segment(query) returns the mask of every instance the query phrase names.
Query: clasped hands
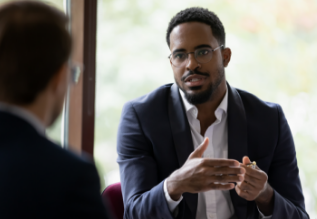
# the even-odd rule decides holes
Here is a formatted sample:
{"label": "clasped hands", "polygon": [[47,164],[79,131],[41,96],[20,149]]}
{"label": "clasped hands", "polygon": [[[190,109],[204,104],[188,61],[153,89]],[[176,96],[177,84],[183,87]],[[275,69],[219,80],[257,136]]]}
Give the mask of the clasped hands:
{"label": "clasped hands", "polygon": [[257,167],[254,169],[246,166],[250,161],[248,157],[243,157],[243,161],[241,165],[237,160],[229,159],[219,159],[201,158],[208,145],[209,139],[206,137],[202,144],[196,148],[196,150],[192,152],[183,166],[179,169],[173,172],[167,179],[167,189],[170,196],[174,201],[178,200],[184,192],[195,193],[204,192],[210,190],[230,190],[234,188],[239,196],[249,201],[255,201],[258,203],[269,201],[268,192],[267,190],[271,189],[268,183],[267,184],[268,177],[266,173]]}

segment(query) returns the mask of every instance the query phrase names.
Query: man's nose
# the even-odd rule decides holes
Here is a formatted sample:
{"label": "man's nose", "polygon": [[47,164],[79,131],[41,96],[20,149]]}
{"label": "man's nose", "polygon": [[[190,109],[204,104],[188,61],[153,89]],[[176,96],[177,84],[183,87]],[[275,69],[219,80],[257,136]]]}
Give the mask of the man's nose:
{"label": "man's nose", "polygon": [[193,71],[194,70],[199,66],[199,63],[197,62],[193,53],[189,53],[188,55],[186,69],[189,70]]}

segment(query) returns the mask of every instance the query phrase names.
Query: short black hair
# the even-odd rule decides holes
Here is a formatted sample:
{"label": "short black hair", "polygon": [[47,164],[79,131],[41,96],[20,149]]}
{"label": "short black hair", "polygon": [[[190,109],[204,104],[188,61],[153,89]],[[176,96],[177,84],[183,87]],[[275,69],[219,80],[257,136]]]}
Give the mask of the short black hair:
{"label": "short black hair", "polygon": [[224,45],[225,47],[225,31],[222,23],[216,14],[206,9],[199,7],[192,7],[181,11],[176,14],[171,20],[168,26],[167,30],[166,39],[168,46],[170,46],[170,35],[172,31],[177,25],[188,22],[199,22],[204,23],[210,26],[214,37],[216,38],[219,44],[220,45]]}
{"label": "short black hair", "polygon": [[63,12],[47,4],[36,1],[15,1],[4,4],[0,8],[0,100],[14,104],[23,105],[31,104],[35,100],[39,93],[45,89],[52,78],[69,58],[71,51],[71,37],[67,29],[68,18]]}

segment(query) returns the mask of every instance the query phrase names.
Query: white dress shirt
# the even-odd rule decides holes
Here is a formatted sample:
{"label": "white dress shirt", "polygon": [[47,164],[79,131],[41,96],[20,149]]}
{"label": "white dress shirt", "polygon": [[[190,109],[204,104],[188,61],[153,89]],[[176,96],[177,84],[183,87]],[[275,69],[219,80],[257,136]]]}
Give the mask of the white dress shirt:
{"label": "white dress shirt", "polygon": [[0,102],[0,111],[6,112],[16,116],[24,120],[30,124],[31,126],[35,128],[38,133],[44,136],[45,136],[45,127],[37,117],[28,111],[19,107]]}
{"label": "white dress shirt", "polygon": [[[227,119],[228,97],[228,93],[227,91],[222,101],[215,111],[216,121],[207,128],[204,136],[201,135],[200,122],[197,118],[198,114],[198,109],[187,101],[183,92],[179,89],[182,99],[190,127],[193,143],[195,149],[202,143],[205,137],[209,137],[209,144],[202,157],[215,158],[228,158],[228,130]],[[198,202],[196,215],[196,219],[236,219],[234,210],[229,191],[211,190],[210,191],[198,193]],[[174,212],[183,197],[176,201],[172,200],[169,195],[167,190],[166,181],[164,183],[164,192],[170,211]],[[266,217],[260,212],[260,219],[270,219],[272,216]]]}

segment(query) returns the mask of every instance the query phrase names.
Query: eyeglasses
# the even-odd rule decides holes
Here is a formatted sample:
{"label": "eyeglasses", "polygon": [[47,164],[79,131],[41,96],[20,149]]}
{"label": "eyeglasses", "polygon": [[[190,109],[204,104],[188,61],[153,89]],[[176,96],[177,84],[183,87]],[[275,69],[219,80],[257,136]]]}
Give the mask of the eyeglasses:
{"label": "eyeglasses", "polygon": [[83,68],[83,66],[82,65],[78,63],[73,63],[71,61],[69,65],[71,77],[71,84],[77,84],[78,81]]}
{"label": "eyeglasses", "polygon": [[171,61],[174,66],[176,67],[180,67],[186,65],[188,61],[188,58],[189,54],[193,53],[196,61],[201,64],[209,62],[212,58],[213,51],[214,52],[224,46],[222,45],[214,49],[208,47],[204,47],[197,49],[194,52],[190,52],[188,53],[180,51],[181,52],[176,52],[172,54],[168,57]]}

